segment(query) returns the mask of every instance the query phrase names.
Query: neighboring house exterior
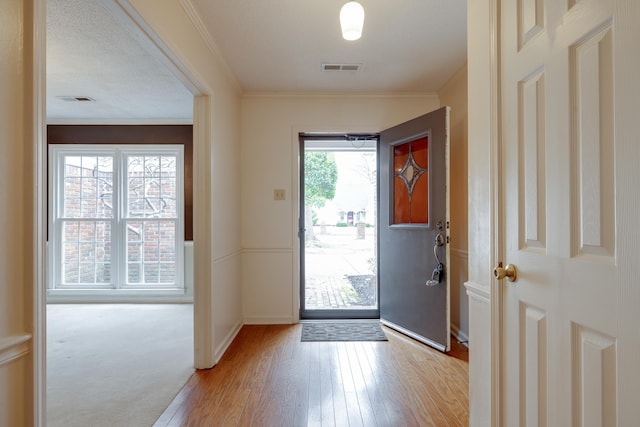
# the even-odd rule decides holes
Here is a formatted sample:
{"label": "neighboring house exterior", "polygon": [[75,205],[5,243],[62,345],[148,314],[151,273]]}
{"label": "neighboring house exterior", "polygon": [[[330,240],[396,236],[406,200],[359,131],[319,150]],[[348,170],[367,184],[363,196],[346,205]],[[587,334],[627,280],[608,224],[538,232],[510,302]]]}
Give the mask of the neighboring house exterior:
{"label": "neighboring house exterior", "polygon": [[[297,321],[293,259],[296,224],[290,203],[264,202],[263,194],[271,194],[274,184],[294,182],[290,152],[295,141],[280,141],[282,135],[317,129],[294,129],[311,105],[325,111],[314,126],[326,130],[327,123],[338,120],[323,97],[288,97],[244,94],[219,57],[208,47],[182,6],[182,1],[129,0],[132,6],[198,78],[194,120],[195,150],[194,243],[205,247],[196,256],[196,282],[205,284],[196,290],[196,325],[196,366],[203,368],[215,364],[243,323],[284,323]],[[44,417],[44,304],[42,292],[43,242],[43,147],[33,141],[41,141],[44,126],[42,61],[45,57],[41,37],[44,30],[44,5],[41,1],[5,0],[0,13],[0,193],[3,199],[0,205],[0,426],[42,425]],[[491,274],[495,227],[492,183],[497,164],[493,162],[496,118],[487,106],[496,95],[492,82],[492,25],[498,20],[494,0],[469,0],[469,135],[469,252],[469,280],[474,296],[470,311],[470,389],[471,425],[489,425],[499,417],[494,382],[499,351],[492,339],[492,285]],[[378,131],[438,107],[438,96],[434,94],[420,97],[387,96],[350,99],[351,110],[360,112],[357,122]],[[627,417],[640,418],[637,396],[638,371],[636,355],[619,359],[620,401]],[[622,328],[630,324],[637,328],[640,292],[629,292],[618,310],[606,308],[612,316],[620,316]],[[637,193],[627,195],[632,202],[624,213],[637,221],[626,247],[630,254],[638,254],[639,197]],[[631,0],[618,0],[617,18],[623,26],[625,16],[635,27],[640,19],[640,7]],[[629,59],[621,73],[638,76],[638,48],[628,50]],[[629,145],[628,159],[640,159],[637,146]],[[631,336],[627,346],[635,349],[640,338]],[[619,178],[636,182],[640,179],[637,171],[634,176]],[[627,89],[640,98],[637,84]],[[620,418],[620,425],[632,425],[628,418]],[[279,122],[270,111],[290,120]],[[629,275],[628,280],[638,282],[638,275]],[[337,94],[331,102],[343,102]],[[276,130],[268,134],[266,123]]]}

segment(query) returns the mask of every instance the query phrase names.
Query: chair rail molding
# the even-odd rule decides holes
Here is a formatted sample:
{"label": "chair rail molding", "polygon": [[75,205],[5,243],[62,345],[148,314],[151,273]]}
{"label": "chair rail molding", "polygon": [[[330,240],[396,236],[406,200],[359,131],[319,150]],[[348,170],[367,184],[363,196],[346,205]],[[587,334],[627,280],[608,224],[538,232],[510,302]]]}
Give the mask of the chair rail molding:
{"label": "chair rail molding", "polygon": [[472,299],[478,302],[486,304],[491,304],[491,296],[490,289],[485,285],[480,284],[472,281],[468,281],[464,284],[467,290],[467,295]]}
{"label": "chair rail molding", "polygon": [[11,336],[0,339],[0,367],[14,360],[24,356],[30,353],[32,349],[32,334],[19,335]]}

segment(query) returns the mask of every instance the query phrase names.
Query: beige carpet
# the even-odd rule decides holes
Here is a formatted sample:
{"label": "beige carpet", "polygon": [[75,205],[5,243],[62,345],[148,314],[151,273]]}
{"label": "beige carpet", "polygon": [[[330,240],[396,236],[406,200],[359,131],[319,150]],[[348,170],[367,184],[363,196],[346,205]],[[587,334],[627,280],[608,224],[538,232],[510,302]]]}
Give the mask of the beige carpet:
{"label": "beige carpet", "polygon": [[193,306],[186,304],[134,304],[64,305],[52,304],[47,307],[47,426],[52,427],[116,427],[138,427],[151,426],[193,373]]}

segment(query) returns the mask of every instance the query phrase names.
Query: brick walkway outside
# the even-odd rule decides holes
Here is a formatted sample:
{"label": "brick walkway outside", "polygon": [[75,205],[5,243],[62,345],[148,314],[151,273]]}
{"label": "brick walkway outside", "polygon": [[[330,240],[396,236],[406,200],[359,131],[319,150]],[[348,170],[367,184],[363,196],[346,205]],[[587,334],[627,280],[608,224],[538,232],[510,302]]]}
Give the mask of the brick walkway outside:
{"label": "brick walkway outside", "polygon": [[369,276],[375,273],[371,270],[375,264],[375,231],[373,227],[365,229],[365,239],[357,239],[357,227],[339,227],[327,226],[324,230],[316,226],[314,232],[317,240],[307,243],[305,250],[305,308],[309,310],[318,309],[373,309],[376,305],[362,305],[361,296],[356,290],[347,276]]}

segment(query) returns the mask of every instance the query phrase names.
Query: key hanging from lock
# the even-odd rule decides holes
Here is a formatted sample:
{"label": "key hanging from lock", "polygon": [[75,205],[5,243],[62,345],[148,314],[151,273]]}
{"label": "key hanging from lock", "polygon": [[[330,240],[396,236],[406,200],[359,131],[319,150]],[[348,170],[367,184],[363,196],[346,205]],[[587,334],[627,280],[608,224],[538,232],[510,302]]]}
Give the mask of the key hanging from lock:
{"label": "key hanging from lock", "polygon": [[433,271],[431,279],[426,282],[426,286],[435,286],[441,282],[444,274],[444,264],[440,260],[438,254],[438,247],[444,245],[444,236],[440,233],[438,233],[435,238],[434,251],[434,256],[436,260],[436,266]]}
{"label": "key hanging from lock", "polygon": [[433,270],[431,279],[427,281],[426,285],[429,286],[434,286],[440,283],[442,279],[443,276],[444,266],[442,263],[438,263],[434,270]]}

